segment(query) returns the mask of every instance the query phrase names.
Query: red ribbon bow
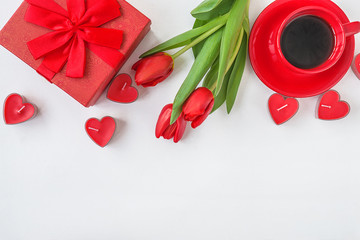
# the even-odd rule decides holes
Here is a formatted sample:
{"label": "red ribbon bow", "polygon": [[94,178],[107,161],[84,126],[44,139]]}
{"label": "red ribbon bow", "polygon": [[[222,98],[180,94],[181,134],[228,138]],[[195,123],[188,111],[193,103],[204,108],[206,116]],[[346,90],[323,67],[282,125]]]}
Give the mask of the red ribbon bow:
{"label": "red ribbon bow", "polygon": [[28,42],[28,48],[35,59],[44,58],[37,71],[50,81],[56,74],[60,72],[67,62],[66,76],[76,78],[80,78],[84,76],[86,57],[86,51],[85,46],[93,52],[112,67],[116,68],[124,56],[118,50],[121,46],[123,38],[123,32],[115,29],[99,28],[102,25],[120,16],[121,16],[120,7],[119,3],[115,0],[67,0],[67,11],[59,5],[53,0],[25,0],[30,4],[25,15],[25,21],[53,30],[48,33]]}

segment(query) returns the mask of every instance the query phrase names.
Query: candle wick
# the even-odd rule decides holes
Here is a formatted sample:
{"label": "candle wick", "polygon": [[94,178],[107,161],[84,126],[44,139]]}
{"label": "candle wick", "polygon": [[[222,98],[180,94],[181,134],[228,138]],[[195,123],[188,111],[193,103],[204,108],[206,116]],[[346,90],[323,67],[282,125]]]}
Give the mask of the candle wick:
{"label": "candle wick", "polygon": [[288,104],[285,105],[277,109],[277,111],[280,111],[288,106]]}
{"label": "candle wick", "polygon": [[320,105],[323,107],[331,109],[333,107],[325,105]]}
{"label": "candle wick", "polygon": [[18,113],[22,113],[21,112],[25,107],[26,106],[22,106],[18,111]]}
{"label": "candle wick", "polygon": [[99,132],[99,129],[94,128],[90,127],[88,127],[89,130],[93,130],[94,131]]}
{"label": "candle wick", "polygon": [[122,90],[125,90],[125,88],[127,85],[127,84],[126,82],[122,88]]}

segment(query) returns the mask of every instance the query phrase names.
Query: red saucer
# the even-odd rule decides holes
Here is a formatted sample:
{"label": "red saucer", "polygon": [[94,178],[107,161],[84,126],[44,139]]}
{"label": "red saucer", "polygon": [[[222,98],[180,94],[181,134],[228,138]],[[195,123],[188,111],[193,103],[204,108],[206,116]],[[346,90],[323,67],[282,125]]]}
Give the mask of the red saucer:
{"label": "red saucer", "polygon": [[351,66],[355,48],[355,41],[353,36],[346,39],[346,47],[342,56],[334,66],[327,70],[321,73],[305,74],[294,72],[283,64],[274,52],[272,39],[273,35],[277,33],[282,22],[289,14],[298,9],[307,6],[317,6],[324,7],[332,11],[339,18],[342,23],[348,23],[349,20],[343,11],[335,4],[329,0],[276,0],[265,9],[259,16],[253,26],[250,37],[249,46],[249,50],[250,60],[254,70],[257,75],[263,83],[276,92],[291,97],[309,97],[321,94],[328,90],[341,80]]}

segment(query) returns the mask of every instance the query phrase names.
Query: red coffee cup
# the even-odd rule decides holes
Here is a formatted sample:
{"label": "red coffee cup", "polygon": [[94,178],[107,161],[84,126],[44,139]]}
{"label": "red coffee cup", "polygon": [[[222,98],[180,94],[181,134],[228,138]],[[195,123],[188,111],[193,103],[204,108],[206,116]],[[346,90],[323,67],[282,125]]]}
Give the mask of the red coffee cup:
{"label": "red coffee cup", "polygon": [[[249,58],[255,73],[264,84],[277,93],[290,97],[311,97],[321,94],[335,86],[345,75],[352,63],[355,49],[355,39],[353,35],[360,31],[360,22],[350,23],[349,19],[339,6],[332,1],[328,0],[276,0],[264,9],[257,18],[252,28],[249,40]],[[317,26],[313,28],[306,24],[312,22]],[[305,45],[299,45],[303,39]],[[312,53],[320,53],[319,57]],[[306,27],[301,31],[302,26]],[[301,17],[307,15],[311,17]]]}
{"label": "red coffee cup", "polygon": [[[277,56],[282,62],[285,66],[294,72],[305,74],[309,74],[322,72],[327,70],[335,65],[341,57],[344,51],[346,44],[346,38],[360,32],[360,22],[352,22],[344,24],[339,19],[336,14],[329,10],[323,7],[317,6],[306,6],[298,9],[290,13],[282,22],[277,32],[275,42],[275,49]],[[297,67],[293,65],[287,60],[282,51],[281,44],[281,37],[284,30],[291,22],[298,18],[304,16],[313,16],[319,18],[324,21],[328,24],[332,31],[334,42],[332,51],[328,58],[320,65],[316,67],[308,69],[304,69]]]}

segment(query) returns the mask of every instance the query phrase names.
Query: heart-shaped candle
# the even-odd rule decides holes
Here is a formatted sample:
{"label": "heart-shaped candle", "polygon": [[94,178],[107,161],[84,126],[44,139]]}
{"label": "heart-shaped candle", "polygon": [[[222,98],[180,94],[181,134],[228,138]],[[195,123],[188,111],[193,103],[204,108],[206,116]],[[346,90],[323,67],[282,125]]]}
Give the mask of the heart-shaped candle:
{"label": "heart-shaped candle", "polygon": [[15,93],[14,94],[10,94],[6,99],[4,105],[4,119],[6,124],[16,124],[24,122],[30,119],[35,116],[36,112],[36,108],[33,104],[29,103],[25,103],[25,101],[21,95]]}
{"label": "heart-shaped candle", "polygon": [[272,117],[275,123],[279,125],[287,121],[293,117],[297,112],[299,107],[299,104],[297,100],[293,98],[288,98],[284,99],[283,95],[277,94],[273,94],[269,99],[268,104],[269,110]]}
{"label": "heart-shaped candle", "polygon": [[85,125],[86,131],[90,138],[97,144],[102,147],[104,147],[108,144],[112,137],[115,131],[116,125],[116,124],[115,120],[111,117],[107,116],[108,117],[104,117],[100,122],[97,118],[92,118],[87,121]]}
{"label": "heart-shaped candle", "polygon": [[109,99],[116,102],[125,103],[131,103],[135,101],[138,97],[138,93],[137,89],[131,86],[132,82],[132,80],[130,76],[126,74],[121,74],[116,77],[111,84],[108,90],[107,97]]}
{"label": "heart-shaped candle", "polygon": [[333,90],[326,92],[322,97],[319,104],[318,111],[318,115],[319,119],[326,120],[333,120],[340,119],[345,117],[349,114],[350,110],[350,107],[348,103],[344,101],[340,101],[340,97],[339,93]]}
{"label": "heart-shaped candle", "polygon": [[355,58],[352,65],[352,69],[355,75],[360,79],[360,54],[358,54]]}

